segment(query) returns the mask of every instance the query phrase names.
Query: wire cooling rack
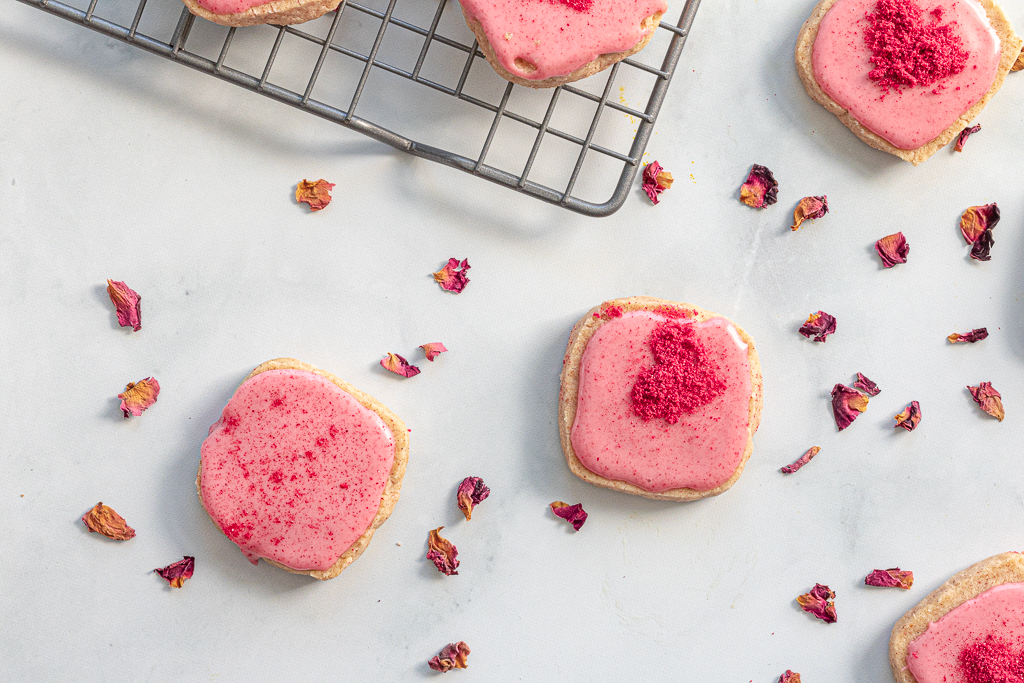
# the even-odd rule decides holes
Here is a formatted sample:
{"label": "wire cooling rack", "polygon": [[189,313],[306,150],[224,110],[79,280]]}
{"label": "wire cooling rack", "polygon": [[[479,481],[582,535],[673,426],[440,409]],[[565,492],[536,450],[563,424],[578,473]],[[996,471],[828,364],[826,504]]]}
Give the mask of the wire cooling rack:
{"label": "wire cooling rack", "polygon": [[686,0],[677,24],[662,22],[647,48],[593,77],[553,89],[530,89],[504,81],[489,67],[455,3],[444,0],[343,0],[338,10],[301,26],[226,28],[193,16],[176,0],[67,0],[19,0],[24,3],[355,130],[415,156],[436,161],[588,216],[607,216],[620,208],[630,190],[700,1]]}

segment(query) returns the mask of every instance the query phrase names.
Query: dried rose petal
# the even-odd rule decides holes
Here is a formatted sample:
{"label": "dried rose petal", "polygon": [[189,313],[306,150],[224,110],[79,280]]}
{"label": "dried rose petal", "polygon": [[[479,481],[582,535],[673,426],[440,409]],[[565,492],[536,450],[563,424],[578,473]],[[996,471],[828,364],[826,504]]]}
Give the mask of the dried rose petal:
{"label": "dried rose petal", "polygon": [[837,322],[835,317],[820,310],[816,313],[810,314],[807,320],[799,329],[800,334],[808,338],[813,338],[813,342],[825,342],[830,334],[835,333]]}
{"label": "dried rose petal", "polygon": [[981,382],[978,386],[974,387],[970,386],[967,387],[976,403],[980,406],[982,410],[996,418],[1000,421],[1004,420],[1005,415],[999,392],[993,388],[990,382]]}
{"label": "dried rose petal", "polygon": [[443,673],[455,668],[465,669],[468,665],[467,660],[470,650],[467,644],[460,640],[459,642],[446,645],[439,654],[428,661],[428,666],[432,669]]}
{"label": "dried rose petal", "polygon": [[134,331],[139,331],[141,327],[141,311],[140,307],[141,297],[133,290],[128,287],[124,282],[107,279],[107,293],[115,308],[117,319],[121,327],[132,327]]}
{"label": "dried rose petal", "polygon": [[908,431],[912,431],[917,427],[920,422],[922,417],[919,402],[913,400],[901,413],[895,416],[896,423],[894,427],[902,427]]}
{"label": "dried rose petal", "polygon": [[898,232],[879,239],[875,244],[875,249],[881,259],[884,268],[891,268],[898,264],[906,263],[909,252],[909,246],[902,232]]}
{"label": "dried rose petal", "polygon": [[419,346],[424,350],[427,360],[433,362],[436,357],[441,353],[448,351],[443,344],[439,342],[429,343]]}
{"label": "dried rose petal", "polygon": [[880,587],[896,587],[904,589],[910,589],[913,583],[913,572],[901,570],[897,567],[883,570],[875,569],[865,577],[865,585]]}
{"label": "dried rose petal", "polygon": [[801,677],[799,673],[792,672],[791,670],[787,670],[781,677],[780,675],[779,683],[801,683]]}
{"label": "dried rose petal", "polygon": [[120,408],[126,420],[132,415],[138,417],[156,401],[160,391],[159,383],[152,376],[138,382],[128,383],[124,392],[117,395],[121,400]]}
{"label": "dried rose petal", "polygon": [[991,248],[994,244],[994,241],[991,227],[982,233],[972,247],[970,254],[971,258],[981,261],[988,261],[991,259],[990,252]]}
{"label": "dried rose petal", "polygon": [[443,526],[429,532],[428,539],[428,552],[426,557],[434,563],[438,570],[448,576],[453,575],[458,575],[457,569],[459,565],[459,561],[457,557],[458,552],[455,546],[449,541],[441,537],[438,532],[445,527]]}
{"label": "dried rose petal", "polygon": [[335,185],[323,179],[312,182],[304,179],[297,185],[295,196],[297,202],[302,203],[307,203],[312,211],[322,210],[330,203],[332,199],[330,191]]}
{"label": "dried rose petal", "polygon": [[808,593],[798,596],[797,600],[803,610],[828,623],[836,623],[837,617],[834,602],[835,593],[828,586],[820,584],[815,584],[814,588]]}
{"label": "dried rose petal", "polygon": [[844,430],[862,413],[866,410],[869,401],[868,397],[855,390],[837,383],[833,388],[831,393],[834,418],[839,431]]}
{"label": "dried rose petal", "polygon": [[464,514],[467,521],[471,519],[473,507],[481,502],[489,496],[490,490],[479,477],[467,477],[460,484],[457,491],[457,503],[459,508]]}
{"label": "dried rose petal", "polygon": [[752,168],[740,190],[740,201],[754,208],[764,208],[777,202],[778,184],[775,180],[771,171],[767,168],[757,164],[753,164]]}
{"label": "dried rose petal", "polygon": [[790,229],[795,231],[801,226],[804,221],[817,219],[822,217],[828,213],[828,209],[827,196],[811,196],[801,199],[794,211],[794,222]]}
{"label": "dried rose petal", "polygon": [[955,152],[962,152],[965,144],[969,137],[981,130],[981,125],[977,123],[977,125],[963,129],[958,136],[955,146]]}
{"label": "dried rose petal", "polygon": [[983,233],[996,227],[1000,219],[1000,212],[996,203],[986,205],[970,207],[961,215],[960,228],[965,241],[970,244],[976,243]]}
{"label": "dried rose petal", "polygon": [[672,175],[663,169],[657,161],[653,161],[645,166],[642,176],[642,188],[654,205],[659,203],[658,196],[665,190],[670,188],[673,182]]}
{"label": "dried rose petal", "polygon": [[99,502],[96,506],[82,516],[82,520],[90,532],[96,532],[114,540],[129,540],[137,534],[134,529],[127,525],[126,520],[111,508]]}
{"label": "dried rose petal", "polygon": [[803,455],[790,465],[782,467],[781,470],[783,473],[790,474],[794,473],[804,466],[820,452],[820,447],[814,446],[807,450]]}
{"label": "dried rose petal", "polygon": [[550,504],[551,511],[558,517],[563,519],[572,524],[575,531],[579,531],[587,519],[588,515],[583,509],[582,504],[578,504],[570,505],[561,501],[555,501]]}
{"label": "dried rose petal", "polygon": [[986,339],[988,335],[987,328],[976,328],[965,334],[953,333],[946,338],[952,343],[974,343]]}
{"label": "dried rose petal", "polygon": [[394,353],[388,352],[388,356],[380,361],[380,365],[387,370],[407,378],[415,376],[421,372],[419,368],[411,364],[403,357]]}
{"label": "dried rose petal", "polygon": [[853,387],[872,397],[879,395],[880,391],[876,383],[871,380],[858,371],[857,375],[857,379],[854,383]]}
{"label": "dried rose petal", "polygon": [[191,556],[186,556],[181,560],[165,567],[154,569],[154,572],[159,574],[163,578],[168,581],[170,587],[177,588],[181,588],[185,580],[192,578],[194,571],[195,558]]}
{"label": "dried rose petal", "polygon": [[440,270],[432,274],[436,282],[444,289],[452,292],[456,294],[461,293],[469,281],[466,273],[471,267],[468,263],[468,259],[464,259],[460,262],[454,258],[450,258],[445,266]]}

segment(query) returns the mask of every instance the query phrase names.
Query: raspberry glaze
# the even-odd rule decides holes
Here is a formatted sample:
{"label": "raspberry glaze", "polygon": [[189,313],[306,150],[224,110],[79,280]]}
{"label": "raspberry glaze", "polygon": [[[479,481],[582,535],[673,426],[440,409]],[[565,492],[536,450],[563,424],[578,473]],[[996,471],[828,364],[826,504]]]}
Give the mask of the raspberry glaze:
{"label": "raspberry glaze", "polygon": [[303,370],[269,370],[249,378],[237,389],[201,447],[200,485],[203,504],[213,520],[255,565],[261,556],[293,569],[327,570],[373,523],[394,459],[394,436],[381,418],[325,377]]}
{"label": "raspberry glaze", "polygon": [[927,630],[911,642],[908,647],[906,665],[918,683],[1015,683],[1024,680],[1024,583],[1006,583],[994,587],[965,602],[927,626]]}

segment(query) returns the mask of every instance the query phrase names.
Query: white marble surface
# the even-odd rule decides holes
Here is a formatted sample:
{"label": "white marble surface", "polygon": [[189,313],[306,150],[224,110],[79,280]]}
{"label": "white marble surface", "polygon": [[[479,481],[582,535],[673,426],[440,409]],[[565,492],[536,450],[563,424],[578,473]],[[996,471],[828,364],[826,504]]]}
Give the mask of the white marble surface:
{"label": "white marble surface", "polygon": [[[1015,75],[978,119],[985,128],[960,156],[945,149],[918,169],[866,147],[803,93],[790,54],[810,2],[704,0],[649,150],[678,180],[657,208],[636,193],[609,219],[582,218],[441,166],[414,159],[322,121],[6,0],[0,28],[0,346],[8,363],[0,384],[2,665],[4,680],[128,681],[397,680],[433,678],[425,663],[446,642],[463,639],[473,648],[469,670],[447,674],[454,681],[700,680],[773,682],[788,667],[808,681],[888,681],[887,636],[896,618],[951,574],[984,557],[1021,546],[1024,483],[1020,464],[1024,347],[1020,168],[1024,75]],[[555,425],[560,360],[569,327],[591,304],[632,293],[689,301],[736,319],[758,342],[766,379],[764,417],[746,473],[728,494],[695,504],[670,506],[583,485],[564,466]],[[401,501],[364,556],[337,579],[324,584],[249,562],[208,522],[192,484],[201,440],[241,377],[262,360],[289,354],[333,371],[384,401],[412,427],[412,450]],[[993,201],[1003,209],[991,263],[971,262],[956,223],[964,207]],[[835,432],[827,391],[859,370],[883,389],[850,430]],[[753,161],[770,166],[781,183],[780,203],[763,212],[739,204],[737,190]],[[100,499],[118,509],[139,534],[121,545],[87,534],[77,518]],[[385,374],[375,363],[388,350],[411,356],[427,341],[443,341],[451,350],[410,381]],[[125,280],[143,296],[143,330],[119,329],[102,287],[106,277]],[[164,387],[158,403],[139,419],[122,420],[114,397],[126,382],[153,374]],[[442,524],[461,552],[460,576],[443,578],[424,560],[426,531]],[[338,184],[331,207],[313,216],[288,198],[298,178],[323,176]],[[819,581],[836,590],[839,623],[829,626],[800,612],[793,599]],[[454,507],[454,486],[469,474],[482,476],[494,492],[468,524]],[[471,284],[459,297],[440,291],[428,276],[450,256],[469,257]],[[899,229],[909,237],[910,263],[884,272],[872,250],[874,240]],[[790,212],[801,195],[828,193],[832,213],[797,233],[789,231]],[[1000,424],[977,410],[964,387],[986,379],[1003,393],[1008,417]],[[795,331],[807,314],[820,308],[837,315],[840,329],[826,344],[812,344]],[[864,588],[867,571],[897,565],[916,572],[910,592]],[[150,569],[196,555],[197,573],[182,591],[170,591]],[[550,515],[546,504],[555,499],[583,502],[591,518],[578,535]],[[920,401],[925,419],[914,434],[892,429],[892,416],[913,398]],[[951,347],[944,336],[983,325],[992,335],[979,345]],[[788,478],[777,471],[814,444],[823,451],[807,468]],[[1024,10],[1011,4],[1011,19],[1024,25]]]}

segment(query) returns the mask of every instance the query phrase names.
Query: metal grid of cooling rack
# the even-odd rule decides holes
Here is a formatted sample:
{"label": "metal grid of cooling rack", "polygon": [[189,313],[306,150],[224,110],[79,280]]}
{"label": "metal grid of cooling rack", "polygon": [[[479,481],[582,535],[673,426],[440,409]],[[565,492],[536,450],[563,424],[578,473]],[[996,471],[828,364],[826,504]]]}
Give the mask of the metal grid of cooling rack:
{"label": "metal grid of cooling rack", "polygon": [[[643,52],[583,81],[549,90],[536,90],[507,83],[493,73],[467,28],[460,37],[448,37],[440,26],[455,4],[444,0],[384,0],[375,8],[373,0],[343,0],[338,9],[317,21],[297,26],[267,26],[224,29],[212,51],[193,46],[195,33],[222,28],[177,8],[177,0],[139,0],[129,24],[130,8],[119,2],[80,0],[81,8],[58,0],[18,0],[52,14],[350,128],[413,155],[436,161],[587,216],[607,216],[619,209],[629,193],[700,1],[686,0],[677,24],[662,22],[652,42]],[[393,131],[414,115],[427,119],[426,126],[473,129],[473,121],[448,115],[449,103],[408,89],[409,82],[469,105],[483,139],[478,153],[454,151],[417,141]],[[389,89],[383,98],[390,101],[399,90],[405,99],[393,108],[407,111],[388,126],[373,122],[378,116],[355,113],[373,86]],[[287,88],[275,79],[286,38],[307,44],[306,61],[289,59],[307,80]],[[389,27],[414,37],[418,45],[406,68],[381,53]],[[339,55],[352,60],[350,89],[334,88],[322,97],[317,86],[325,82],[325,64]],[[624,97],[614,98],[613,87],[628,68],[646,78],[639,97],[646,101],[643,108],[628,105]],[[515,122],[519,137],[502,145],[522,150],[526,159],[491,162],[496,133]],[[344,24],[357,12],[357,22],[377,21],[376,32],[360,29],[373,42],[361,47],[345,40]],[[427,73],[428,58],[441,50],[449,55],[445,61],[458,72],[451,85]],[[548,140],[559,140],[568,162],[553,164],[559,172],[544,171],[548,162],[537,157]],[[474,94],[467,85],[475,64],[480,77],[489,79],[492,97]],[[430,8],[437,6],[419,20],[406,20],[395,8],[412,2]],[[264,41],[266,60],[252,61],[259,48],[245,38],[256,30],[269,31],[273,39]],[[632,133],[620,124],[602,132],[600,125],[606,110],[614,110],[633,125]],[[537,102],[532,114],[518,113],[510,103],[516,90]],[[598,193],[612,191],[603,203],[578,196],[584,186]],[[245,51],[248,67],[232,65],[229,50]],[[376,73],[403,79],[407,87],[396,90],[394,81],[382,84]],[[150,30],[146,20],[156,13],[172,20]],[[611,163],[589,163],[596,155]],[[568,118],[559,114],[566,108],[572,111]]]}

